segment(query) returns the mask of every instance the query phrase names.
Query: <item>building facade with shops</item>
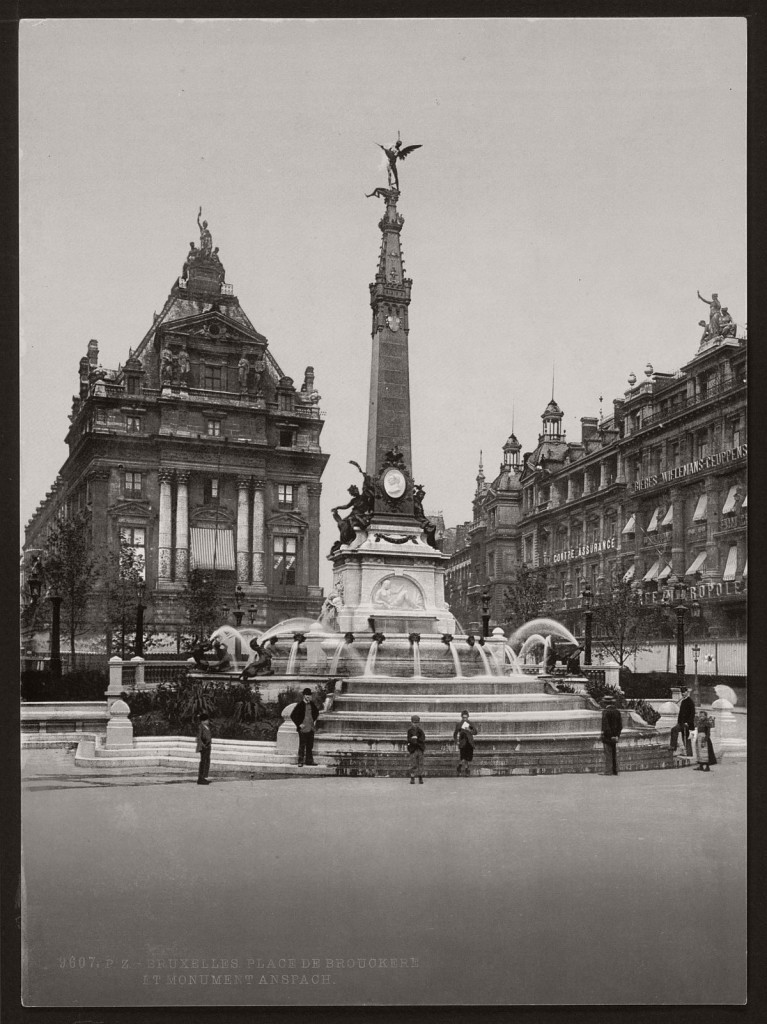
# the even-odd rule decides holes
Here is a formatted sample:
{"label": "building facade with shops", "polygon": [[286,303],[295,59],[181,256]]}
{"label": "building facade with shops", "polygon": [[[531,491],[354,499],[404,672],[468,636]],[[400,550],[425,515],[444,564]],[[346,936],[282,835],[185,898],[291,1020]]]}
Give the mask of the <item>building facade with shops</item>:
{"label": "building facade with shops", "polygon": [[[543,427],[535,449],[525,455],[518,479],[521,508],[506,542],[518,564],[543,572],[546,584],[545,610],[581,636],[584,628],[584,591],[603,595],[615,576],[632,582],[643,604],[663,606],[672,600],[672,583],[679,588],[692,613],[689,620],[690,635],[745,638],[747,587],[747,344],[744,337],[705,336],[693,357],[675,373],[658,373],[649,364],[641,381],[631,378],[624,396],[614,401],[611,417],[582,417],[580,439],[568,442],[562,428],[563,413],[553,398],[542,415]],[[473,553],[471,539],[489,536],[489,521],[478,486],[474,522],[463,527],[464,545],[458,544],[450,562],[456,583],[466,576],[465,593],[493,592],[493,624],[504,622],[498,594],[514,580],[514,557],[509,553],[499,580],[498,565]],[[456,615],[464,590],[456,586]],[[599,623],[595,613],[593,626],[598,637]]]}
{"label": "building facade with shops", "polygon": [[[307,368],[300,388],[282,370],[264,337],[243,312],[203,221],[199,248],[192,244],[182,272],[145,337],[115,371],[100,367],[98,342],[92,340],[79,364],[79,394],[74,397],[66,441],[70,452],[54,484],[26,526],[23,566],[41,552],[57,517],[88,509],[93,553],[105,556],[128,544],[144,568],[148,627],[171,633],[188,629],[187,588],[191,569],[201,569],[214,583],[223,621],[237,607],[259,629],[293,616],[317,616],[323,600],[318,580],[321,476],[328,457],[319,447],[323,421],[312,366]],[[98,633],[99,593],[95,592],[90,626]]]}

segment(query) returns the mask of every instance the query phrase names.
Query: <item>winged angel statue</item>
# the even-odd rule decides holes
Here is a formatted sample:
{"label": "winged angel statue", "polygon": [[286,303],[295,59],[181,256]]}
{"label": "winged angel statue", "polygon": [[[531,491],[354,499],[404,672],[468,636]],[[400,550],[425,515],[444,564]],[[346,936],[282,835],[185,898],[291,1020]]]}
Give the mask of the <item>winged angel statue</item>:
{"label": "winged angel statue", "polygon": [[422,144],[411,145],[403,148],[401,140],[398,133],[398,139],[391,148],[378,144],[385,154],[388,161],[388,167],[387,167],[389,187],[399,191],[399,187],[397,167],[397,160],[403,160],[411,153],[415,150],[422,147]]}

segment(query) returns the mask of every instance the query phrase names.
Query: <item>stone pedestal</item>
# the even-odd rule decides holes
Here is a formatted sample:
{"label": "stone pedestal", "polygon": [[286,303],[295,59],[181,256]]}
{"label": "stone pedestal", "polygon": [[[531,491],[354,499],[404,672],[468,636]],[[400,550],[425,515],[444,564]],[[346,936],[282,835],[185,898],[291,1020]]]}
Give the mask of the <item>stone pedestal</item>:
{"label": "stone pedestal", "polygon": [[726,699],[720,698],[712,703],[712,713],[716,724],[710,735],[717,758],[729,760],[747,760],[747,740],[737,737],[738,723],[733,712],[733,704]]}
{"label": "stone pedestal", "polygon": [[296,702],[285,707],[282,712],[282,723],[277,731],[276,748],[278,754],[297,757],[298,755],[299,742],[298,731],[290,716],[293,710],[296,706]]}
{"label": "stone pedestal", "polygon": [[129,719],[130,707],[120,698],[114,701],[109,709],[110,717],[106,730],[106,748],[133,747],[133,727]]}

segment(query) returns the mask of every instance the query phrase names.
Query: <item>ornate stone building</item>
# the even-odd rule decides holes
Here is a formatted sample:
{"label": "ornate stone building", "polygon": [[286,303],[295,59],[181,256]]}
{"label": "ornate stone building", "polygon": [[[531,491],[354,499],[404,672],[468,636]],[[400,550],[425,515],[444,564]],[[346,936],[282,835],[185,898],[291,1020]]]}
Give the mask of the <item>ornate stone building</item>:
{"label": "ornate stone building", "polygon": [[[181,274],[145,337],[116,371],[100,367],[98,342],[91,340],[79,366],[79,394],[74,397],[67,439],[69,453],[55,484],[26,526],[25,552],[42,549],[50,526],[58,515],[88,507],[91,513],[92,544],[97,553],[118,552],[121,539],[144,558],[147,589],[147,622],[162,631],[188,629],[185,595],[190,568],[197,567],[215,579],[222,607],[240,602],[247,621],[263,628],[290,616],[317,615],[323,600],[318,580],[320,480],[328,456],[319,448],[323,420],[312,366],[307,368],[300,388],[279,366],[265,337],[251,324],[229,283],[205,221],[200,223],[200,248],[192,244]],[[98,601],[93,608],[93,627],[98,630]]]}
{"label": "ornate stone building", "polygon": [[504,621],[498,592],[512,576],[514,557],[527,566],[547,570],[548,599],[545,609],[577,633],[583,633],[583,592],[587,584],[593,595],[602,591],[614,573],[634,582],[646,605],[661,605],[672,599],[671,584],[680,584],[696,619],[689,620],[693,635],[738,637],[746,634],[747,564],[747,343],[721,308],[714,310],[694,357],[675,373],[660,373],[648,364],[642,381],[631,375],[624,397],[615,400],[609,418],[581,417],[581,439],[569,442],[562,429],[562,412],[553,398],[542,415],[543,427],[534,451],[526,453],[518,481],[521,510],[503,541],[507,552],[502,575],[493,554],[491,510],[504,474],[488,488],[479,474],[473,523],[464,526],[451,559],[449,596],[453,613],[475,617],[479,594],[490,591],[493,622]]}

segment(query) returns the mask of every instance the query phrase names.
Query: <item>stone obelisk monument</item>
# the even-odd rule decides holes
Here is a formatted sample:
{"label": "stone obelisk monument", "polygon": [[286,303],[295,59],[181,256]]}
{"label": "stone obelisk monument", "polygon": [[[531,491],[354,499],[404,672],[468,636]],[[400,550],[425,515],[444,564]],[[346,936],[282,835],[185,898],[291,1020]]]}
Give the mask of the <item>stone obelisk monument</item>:
{"label": "stone obelisk monument", "polygon": [[[384,199],[385,211],[378,225],[382,236],[377,272],[369,290],[372,313],[372,342],[369,414],[365,471],[354,461],[363,478],[361,490],[357,485],[350,486],[351,501],[333,510],[341,534],[331,553],[340,632],[441,633],[452,632],[455,624],[444,598],[444,564],[448,557],[438,550],[435,529],[423,511],[424,489],[414,482],[412,470],[408,344],[409,334],[409,310],[412,280],[405,276],[401,239],[404,218],[396,209],[400,196],[397,163],[419,146],[402,147],[399,141],[385,151],[389,164],[389,188],[378,188],[369,195]],[[339,513],[346,508],[350,510],[345,519]]]}

